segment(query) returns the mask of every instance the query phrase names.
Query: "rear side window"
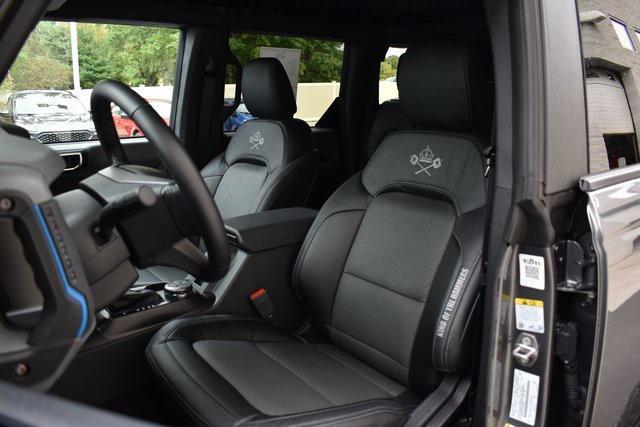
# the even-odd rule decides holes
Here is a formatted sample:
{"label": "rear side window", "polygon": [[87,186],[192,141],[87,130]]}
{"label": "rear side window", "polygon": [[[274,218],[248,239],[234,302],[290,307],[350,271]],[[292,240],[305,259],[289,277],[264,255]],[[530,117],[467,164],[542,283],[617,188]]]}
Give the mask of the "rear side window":
{"label": "rear side window", "polygon": [[589,144],[589,168],[591,173],[600,172],[635,164],[640,160],[637,133],[637,127],[640,122],[640,59],[636,47],[639,41],[632,29],[640,27],[640,17],[634,8],[625,7],[624,2],[606,2],[598,3],[598,9],[594,11],[592,2],[578,1],[583,59],[584,57]]}
{"label": "rear side window", "polygon": [[[89,99],[91,91],[97,82],[106,79],[119,80],[132,87],[146,99],[169,124],[180,30],[169,28],[106,24],[77,23],[43,21],[39,23],[31,34],[0,88],[0,120],[26,128],[33,140],[42,143],[70,143],[97,139],[91,116]],[[121,138],[143,136],[140,130],[127,115],[115,106],[112,111],[118,133]]]}
{"label": "rear side window", "polygon": [[398,98],[397,77],[398,64],[400,56],[406,51],[406,48],[398,47],[389,47],[385,56],[385,60],[380,63],[379,99],[379,103]]}
{"label": "rear side window", "polygon": [[[242,64],[259,57],[276,57],[283,63],[296,97],[297,111],[294,117],[301,119],[313,126],[339,95],[343,61],[344,45],[341,41],[269,35],[236,33],[231,35],[229,42],[230,49]],[[234,131],[243,122],[252,118],[251,114],[242,102],[237,110],[224,122],[224,131]],[[225,89],[225,104],[233,100],[235,92],[235,84],[240,77],[228,71]]]}

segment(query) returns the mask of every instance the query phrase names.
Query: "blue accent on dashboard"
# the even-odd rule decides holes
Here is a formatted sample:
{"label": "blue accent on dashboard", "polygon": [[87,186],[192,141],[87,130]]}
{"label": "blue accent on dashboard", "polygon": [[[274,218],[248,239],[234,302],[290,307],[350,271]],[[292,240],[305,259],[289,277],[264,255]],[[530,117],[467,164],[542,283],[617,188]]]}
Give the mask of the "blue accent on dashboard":
{"label": "blue accent on dashboard", "polygon": [[81,321],[79,329],[76,333],[76,337],[80,337],[83,336],[87,329],[89,316],[88,309],[88,305],[84,295],[74,288],[70,284],[56,245],[40,206],[34,204],[34,209],[39,225],[47,243],[47,245],[53,257],[57,272],[63,284],[64,290],[70,298],[78,303],[81,308]]}

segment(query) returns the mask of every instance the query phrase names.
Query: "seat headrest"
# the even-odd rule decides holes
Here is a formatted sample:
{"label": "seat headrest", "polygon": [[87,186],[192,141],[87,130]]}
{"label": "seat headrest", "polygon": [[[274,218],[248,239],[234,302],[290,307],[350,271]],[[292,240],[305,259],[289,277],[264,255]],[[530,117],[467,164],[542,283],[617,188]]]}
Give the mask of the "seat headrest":
{"label": "seat headrest", "polygon": [[249,112],[255,117],[274,120],[291,118],[296,111],[296,102],[291,85],[285,70],[280,61],[275,58],[260,58],[249,61],[243,68],[241,84],[244,102]]}
{"label": "seat headrest", "polygon": [[490,84],[492,78],[489,74],[490,62],[488,51],[470,41],[456,40],[439,40],[423,44],[411,46],[400,58],[397,77],[400,105],[403,112],[411,121],[414,126],[423,128],[460,131],[476,130],[490,124],[493,111],[493,93]]}

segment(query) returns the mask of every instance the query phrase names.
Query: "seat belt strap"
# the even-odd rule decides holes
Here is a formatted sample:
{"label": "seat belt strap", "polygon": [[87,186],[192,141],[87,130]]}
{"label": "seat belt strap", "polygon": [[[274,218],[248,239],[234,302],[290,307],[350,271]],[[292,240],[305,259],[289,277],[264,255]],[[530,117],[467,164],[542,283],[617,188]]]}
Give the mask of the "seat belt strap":
{"label": "seat belt strap", "polygon": [[215,60],[213,56],[209,56],[207,65],[202,69],[203,85],[203,95],[201,105],[199,121],[199,135],[204,136],[208,138],[211,134],[212,116],[214,97],[210,95],[213,94],[216,73]]}

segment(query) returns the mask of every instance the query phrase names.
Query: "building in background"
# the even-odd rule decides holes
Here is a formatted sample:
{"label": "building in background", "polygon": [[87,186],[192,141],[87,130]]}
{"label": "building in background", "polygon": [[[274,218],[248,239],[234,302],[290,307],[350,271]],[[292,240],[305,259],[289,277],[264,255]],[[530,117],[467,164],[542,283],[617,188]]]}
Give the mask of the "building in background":
{"label": "building in background", "polygon": [[578,0],[583,54],[585,62],[587,99],[589,126],[590,164],[591,172],[597,172],[636,163],[640,160],[638,152],[638,139],[635,131],[640,122],[640,3],[636,0]]}

